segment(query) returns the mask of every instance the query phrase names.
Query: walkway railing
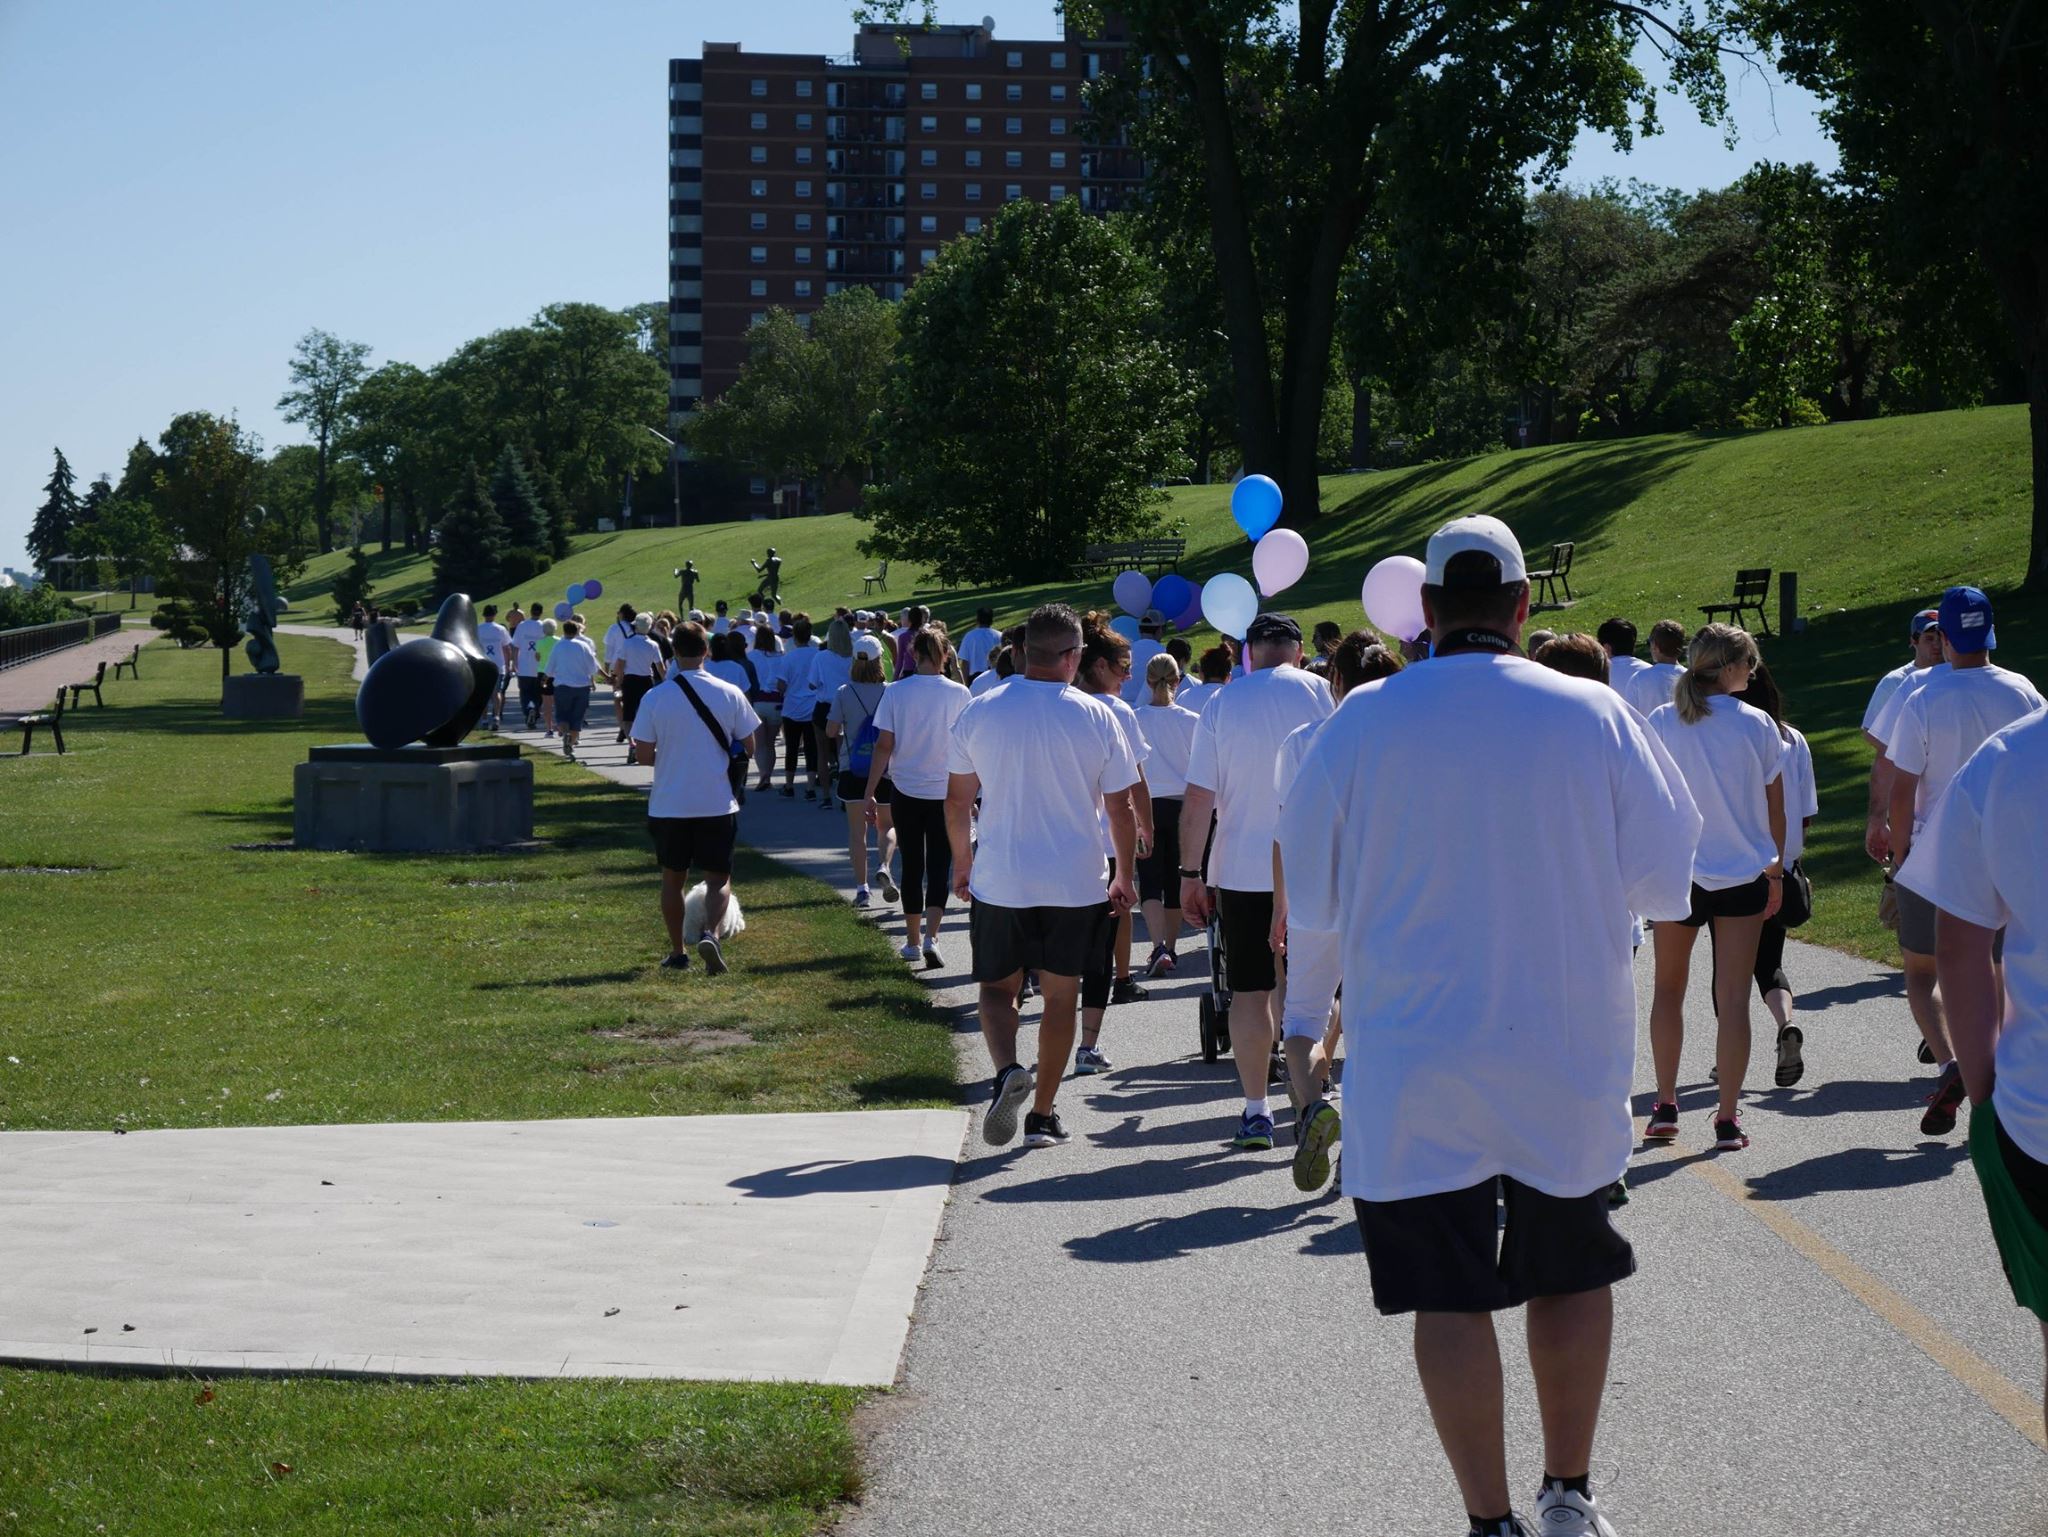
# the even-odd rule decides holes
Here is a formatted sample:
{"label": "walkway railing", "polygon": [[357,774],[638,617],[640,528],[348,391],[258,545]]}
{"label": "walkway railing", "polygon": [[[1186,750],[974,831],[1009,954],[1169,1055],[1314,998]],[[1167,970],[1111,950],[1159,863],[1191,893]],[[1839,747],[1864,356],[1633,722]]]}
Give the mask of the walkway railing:
{"label": "walkway railing", "polygon": [[0,670],[19,665],[47,654],[115,632],[121,627],[121,617],[117,612],[76,619],[0,631]]}

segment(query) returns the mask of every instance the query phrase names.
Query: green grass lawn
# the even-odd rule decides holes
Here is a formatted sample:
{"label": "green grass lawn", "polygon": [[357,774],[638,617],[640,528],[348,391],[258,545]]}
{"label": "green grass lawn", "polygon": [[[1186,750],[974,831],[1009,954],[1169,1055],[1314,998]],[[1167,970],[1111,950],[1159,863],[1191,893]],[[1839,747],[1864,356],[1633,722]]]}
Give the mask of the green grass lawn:
{"label": "green grass lawn", "polygon": [[[879,932],[824,886],[752,855],[735,872],[750,920],[724,979],[654,969],[663,950],[641,795],[537,754],[536,852],[487,856],[382,856],[289,852],[291,771],[312,743],[357,738],[344,647],[285,635],[283,661],[308,681],[305,721],[262,725],[219,718],[219,653],[156,647],[140,681],[123,680],[71,724],[69,754],[0,759],[0,919],[0,1126],[15,1130],[850,1109],[951,1104],[955,1075],[949,1031]],[[849,1392],[805,1387],[483,1382],[454,1385],[226,1380],[200,1405],[195,1382],[0,1371],[0,1532],[531,1532],[808,1533],[857,1485]]]}

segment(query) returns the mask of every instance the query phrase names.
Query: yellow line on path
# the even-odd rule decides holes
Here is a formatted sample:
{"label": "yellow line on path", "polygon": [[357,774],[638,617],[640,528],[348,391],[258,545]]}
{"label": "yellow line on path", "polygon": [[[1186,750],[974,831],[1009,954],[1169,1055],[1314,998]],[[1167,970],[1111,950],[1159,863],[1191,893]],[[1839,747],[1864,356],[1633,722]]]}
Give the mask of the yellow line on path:
{"label": "yellow line on path", "polygon": [[2030,1441],[2048,1451],[2041,1403],[1952,1336],[1934,1320],[1798,1220],[1711,1161],[1695,1161],[1688,1169],[1722,1194],[1746,1208],[1770,1230],[1907,1339],[1983,1401]]}

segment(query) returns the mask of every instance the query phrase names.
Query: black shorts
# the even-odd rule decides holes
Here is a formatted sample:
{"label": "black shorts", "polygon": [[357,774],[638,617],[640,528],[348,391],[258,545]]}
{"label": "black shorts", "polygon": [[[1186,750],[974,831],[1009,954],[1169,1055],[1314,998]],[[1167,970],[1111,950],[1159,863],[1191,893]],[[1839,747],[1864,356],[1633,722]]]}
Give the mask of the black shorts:
{"label": "black shorts", "polygon": [[1154,840],[1151,852],[1140,858],[1137,863],[1141,901],[1162,901],[1168,907],[1178,907],[1180,886],[1180,845],[1179,826],[1183,802],[1178,798],[1155,798],[1152,803],[1154,822]]}
{"label": "black shorts", "polygon": [[[857,805],[865,798],[867,776],[863,774],[842,773],[837,777],[836,794],[841,801]],[[885,775],[877,782],[876,799],[878,808],[890,805],[893,787],[889,778]]]}
{"label": "black shorts", "polygon": [[973,978],[978,982],[999,982],[1026,968],[1061,977],[1079,977],[1089,970],[1104,947],[1104,929],[1114,930],[1114,916],[1107,900],[1080,907],[1052,907],[1010,908],[975,899],[970,908],[970,932]]}
{"label": "black shorts", "polygon": [[693,867],[707,874],[729,875],[732,869],[738,819],[737,812],[720,816],[688,818],[648,817],[648,827],[660,867],[667,871],[686,872]]}
{"label": "black shorts", "polygon": [[[1464,1313],[1492,1312],[1521,1305],[1532,1298],[1588,1292],[1626,1278],[1635,1270],[1632,1247],[1610,1223],[1607,1187],[1572,1199],[1550,1196],[1503,1175],[1465,1189],[1388,1202],[1353,1201],[1369,1266],[1375,1305],[1380,1313],[1435,1312]],[[1507,1207],[1504,1231],[1496,1212],[1497,1191]]]}
{"label": "black shorts", "polygon": [[1271,891],[1249,892],[1218,888],[1216,898],[1225,956],[1226,983],[1232,993],[1273,991],[1278,983],[1277,966],[1270,939],[1275,895]]}
{"label": "black shorts", "polygon": [[1697,928],[1705,925],[1713,918],[1734,919],[1761,916],[1768,904],[1770,880],[1761,874],[1752,881],[1735,887],[1710,891],[1694,883],[1691,889],[1691,910],[1683,925]]}

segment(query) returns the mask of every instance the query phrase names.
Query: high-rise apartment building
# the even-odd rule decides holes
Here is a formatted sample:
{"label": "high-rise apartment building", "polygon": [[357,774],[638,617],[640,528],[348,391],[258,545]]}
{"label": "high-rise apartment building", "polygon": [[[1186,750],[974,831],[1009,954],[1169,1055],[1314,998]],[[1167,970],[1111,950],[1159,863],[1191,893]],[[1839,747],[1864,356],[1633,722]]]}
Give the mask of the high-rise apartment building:
{"label": "high-rise apartment building", "polygon": [[[1087,209],[1108,212],[1129,200],[1143,175],[1137,155],[1116,135],[1083,136],[1083,86],[1120,65],[1127,45],[1121,21],[1110,19],[1103,38],[1013,42],[996,37],[993,22],[907,31],[863,27],[848,56],[747,52],[737,43],[705,42],[699,59],[672,59],[669,69],[669,274],[671,422],[731,384],[745,359],[747,328],[773,305],[804,315],[850,283],[898,299],[948,239],[977,232],[1007,201],[1078,198]],[[699,520],[768,510],[775,490],[759,480],[729,486],[695,473],[685,512]]]}

